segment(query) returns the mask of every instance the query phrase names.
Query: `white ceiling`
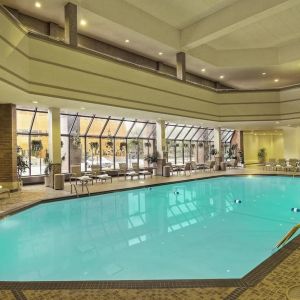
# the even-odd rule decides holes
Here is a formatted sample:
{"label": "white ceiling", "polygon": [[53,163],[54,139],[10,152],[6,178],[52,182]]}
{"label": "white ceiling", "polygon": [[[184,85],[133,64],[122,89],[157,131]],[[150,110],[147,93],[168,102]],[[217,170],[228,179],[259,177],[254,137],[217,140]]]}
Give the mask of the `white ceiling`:
{"label": "white ceiling", "polygon": [[172,26],[178,29],[182,29],[211,14],[226,7],[238,1],[238,0],[172,0],[124,0],[134,6],[138,8],[160,20],[167,23]]}
{"label": "white ceiling", "polygon": [[[176,53],[180,51],[187,51],[187,69],[208,78],[226,83],[239,89],[253,89],[278,88],[300,83],[300,0],[143,0],[72,0],[78,7],[78,16],[79,20],[83,18],[87,21],[87,27],[79,27],[80,32],[108,42],[118,46],[168,64],[174,65]],[[55,22],[63,26],[65,0],[38,0],[43,6],[39,9],[34,6],[35,0],[4,0],[3,3],[17,9],[22,12],[47,21]],[[224,79],[220,80],[219,75],[224,75]],[[126,39],[130,40],[129,44],[124,43]],[[163,52],[163,56],[159,56],[158,52]],[[200,72],[204,67],[206,72]],[[263,72],[268,74],[262,77]],[[274,83],[275,78],[280,80]]]}

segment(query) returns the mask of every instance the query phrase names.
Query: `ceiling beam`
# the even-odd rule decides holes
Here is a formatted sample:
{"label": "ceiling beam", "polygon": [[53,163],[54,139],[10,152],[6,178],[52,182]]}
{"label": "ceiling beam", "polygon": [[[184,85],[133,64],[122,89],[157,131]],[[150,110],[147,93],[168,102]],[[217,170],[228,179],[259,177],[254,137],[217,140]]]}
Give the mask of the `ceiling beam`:
{"label": "ceiling beam", "polygon": [[258,0],[240,0],[234,4],[207,17],[192,25],[185,28],[181,31],[181,48],[184,50],[192,49],[228,34],[247,25],[249,25],[299,4],[299,0],[270,0],[266,1]]}
{"label": "ceiling beam", "polygon": [[125,27],[126,28],[137,33],[153,39],[175,49],[180,49],[180,33],[177,29],[141,10],[123,0],[103,0],[99,1],[91,0],[72,0],[81,8],[89,11],[95,14],[120,26],[120,30]]}

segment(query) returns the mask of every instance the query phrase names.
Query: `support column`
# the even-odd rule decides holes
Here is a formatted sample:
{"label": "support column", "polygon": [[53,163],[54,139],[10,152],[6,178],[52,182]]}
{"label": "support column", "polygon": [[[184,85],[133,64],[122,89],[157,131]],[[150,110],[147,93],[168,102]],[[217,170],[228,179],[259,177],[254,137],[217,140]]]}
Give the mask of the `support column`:
{"label": "support column", "polygon": [[17,161],[17,147],[16,124],[16,106],[13,104],[0,104],[0,126],[1,130],[0,139],[0,184],[3,188],[7,188],[11,190],[18,190]]}
{"label": "support column", "polygon": [[222,149],[221,138],[221,128],[214,128],[214,148],[217,152],[217,154],[215,156],[215,169],[218,170],[220,169],[220,164],[223,159]]}
{"label": "support column", "polygon": [[156,141],[157,151],[159,155],[159,156],[157,164],[157,175],[162,175],[163,173],[163,167],[166,163],[166,146],[165,127],[165,121],[163,120],[158,120],[156,123]]}
{"label": "support column", "polygon": [[186,56],[184,52],[180,52],[176,54],[176,68],[177,78],[183,81],[187,80],[186,79]]}
{"label": "support column", "polygon": [[65,13],[65,41],[66,43],[71,45],[77,47],[77,6],[74,4],[69,2],[65,5],[64,9]]}
{"label": "support column", "polygon": [[48,140],[49,150],[49,159],[52,165],[50,176],[51,179],[50,186],[53,187],[54,177],[55,174],[57,174],[61,173],[61,141],[60,118],[60,109],[58,108],[49,108],[48,113],[48,129],[49,135]]}

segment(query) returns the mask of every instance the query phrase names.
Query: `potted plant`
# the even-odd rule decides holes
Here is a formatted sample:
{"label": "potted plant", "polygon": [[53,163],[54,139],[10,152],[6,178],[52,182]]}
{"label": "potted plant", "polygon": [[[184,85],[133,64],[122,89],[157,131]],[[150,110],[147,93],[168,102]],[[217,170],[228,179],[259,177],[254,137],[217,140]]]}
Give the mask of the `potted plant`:
{"label": "potted plant", "polygon": [[[92,165],[94,161],[94,155],[96,155],[98,151],[99,147],[99,143],[97,142],[90,142],[89,144],[91,149],[92,159]],[[97,161],[98,163],[98,158]]]}
{"label": "potted plant", "polygon": [[77,132],[73,135],[72,135],[70,140],[73,147],[73,149],[79,149],[81,145],[81,140],[79,134]]}
{"label": "potted plant", "polygon": [[266,160],[266,154],[267,156],[266,150],[265,148],[261,148],[260,150],[259,148],[258,155],[257,153],[258,157],[259,163],[264,163]]}
{"label": "potted plant", "polygon": [[121,142],[119,146],[121,151],[125,150],[126,148],[126,144],[127,146],[126,142]]}
{"label": "potted plant", "polygon": [[199,148],[203,148],[204,144],[203,142],[200,142],[198,145]]}
{"label": "potted plant", "polygon": [[138,144],[138,140],[134,139],[130,141],[130,144],[134,146],[137,146]]}
{"label": "potted plant", "polygon": [[32,140],[31,143],[31,150],[33,155],[37,157],[37,155],[38,157],[40,153],[43,148],[43,145],[41,140]]}
{"label": "potted plant", "polygon": [[22,174],[26,172],[26,169],[29,169],[29,164],[27,160],[25,160],[24,155],[24,154],[21,147],[18,146],[17,149],[17,172],[19,184],[19,189],[22,185]]}
{"label": "potted plant", "polygon": [[150,142],[146,142],[144,145],[145,147],[150,148],[151,147],[151,143]]}
{"label": "potted plant", "polygon": [[158,160],[159,155],[158,152],[155,152],[151,155],[149,155],[145,156],[144,160],[149,164],[147,165],[151,165],[151,164],[155,167],[156,164]]}
{"label": "potted plant", "polygon": [[45,176],[44,177],[44,182],[46,187],[50,187],[51,185],[51,178],[50,174],[52,169],[52,163],[49,158],[49,153],[46,149],[46,152],[44,160],[45,167],[44,172]]}
{"label": "potted plant", "polygon": [[106,147],[108,148],[112,148],[113,146],[113,141],[110,137],[106,143]]}

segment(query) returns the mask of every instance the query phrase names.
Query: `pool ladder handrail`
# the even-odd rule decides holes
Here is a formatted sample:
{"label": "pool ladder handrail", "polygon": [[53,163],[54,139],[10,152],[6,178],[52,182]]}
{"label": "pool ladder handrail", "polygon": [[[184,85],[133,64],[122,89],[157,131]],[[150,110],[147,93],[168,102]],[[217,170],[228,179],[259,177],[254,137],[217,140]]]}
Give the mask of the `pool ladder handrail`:
{"label": "pool ladder handrail", "polygon": [[75,191],[77,197],[79,197],[78,191],[76,185],[72,183],[70,183],[71,187],[71,189],[70,193],[73,194],[73,187]]}
{"label": "pool ladder handrail", "polygon": [[296,225],[277,243],[276,247],[278,248],[289,240],[290,240],[292,236],[296,233],[299,228],[300,230],[300,223]]}
{"label": "pool ladder handrail", "polygon": [[[73,194],[73,187],[76,193],[76,196],[79,197],[78,190],[77,191],[77,186],[75,184],[71,183],[71,194]],[[89,196],[90,194],[90,192],[88,188],[87,182],[86,182],[82,184],[82,188],[84,186],[86,189]]]}

